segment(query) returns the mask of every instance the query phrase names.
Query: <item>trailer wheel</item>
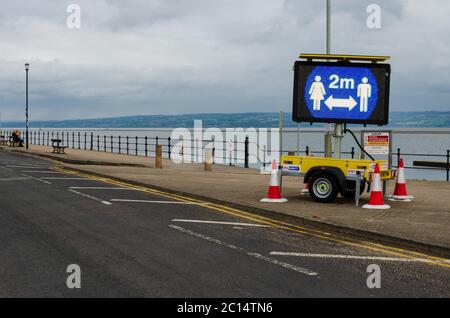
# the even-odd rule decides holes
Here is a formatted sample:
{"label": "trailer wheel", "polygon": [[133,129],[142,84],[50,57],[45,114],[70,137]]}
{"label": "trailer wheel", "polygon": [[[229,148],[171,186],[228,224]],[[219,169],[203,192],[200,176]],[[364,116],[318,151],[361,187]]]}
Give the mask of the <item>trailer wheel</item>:
{"label": "trailer wheel", "polygon": [[311,178],[310,183],[310,187],[309,191],[311,196],[316,202],[323,203],[331,203],[335,201],[339,193],[339,187],[337,179],[329,173],[319,172],[314,174]]}
{"label": "trailer wheel", "polygon": [[[347,189],[346,190],[345,197],[348,198],[354,199],[356,194],[356,181],[347,181],[346,185]],[[365,190],[366,184],[364,181],[361,181],[360,192],[361,196],[363,194]]]}

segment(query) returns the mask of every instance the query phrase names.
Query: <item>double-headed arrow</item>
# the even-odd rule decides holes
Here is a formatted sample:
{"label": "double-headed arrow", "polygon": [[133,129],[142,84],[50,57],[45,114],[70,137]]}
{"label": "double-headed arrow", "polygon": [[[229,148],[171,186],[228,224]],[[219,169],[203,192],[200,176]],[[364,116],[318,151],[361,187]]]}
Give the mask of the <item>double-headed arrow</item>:
{"label": "double-headed arrow", "polygon": [[333,98],[333,94],[325,101],[325,105],[331,110],[333,110],[333,108],[346,108],[350,111],[354,109],[358,104],[352,96],[351,96],[347,99],[341,99]]}

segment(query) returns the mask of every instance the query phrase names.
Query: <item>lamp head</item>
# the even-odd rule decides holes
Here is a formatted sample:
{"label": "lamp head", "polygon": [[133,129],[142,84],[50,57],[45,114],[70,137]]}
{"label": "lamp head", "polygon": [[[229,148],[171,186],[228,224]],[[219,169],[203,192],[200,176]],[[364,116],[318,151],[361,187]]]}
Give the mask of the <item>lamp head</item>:
{"label": "lamp head", "polygon": [[29,69],[29,63],[26,63],[25,66],[25,70],[28,71]]}

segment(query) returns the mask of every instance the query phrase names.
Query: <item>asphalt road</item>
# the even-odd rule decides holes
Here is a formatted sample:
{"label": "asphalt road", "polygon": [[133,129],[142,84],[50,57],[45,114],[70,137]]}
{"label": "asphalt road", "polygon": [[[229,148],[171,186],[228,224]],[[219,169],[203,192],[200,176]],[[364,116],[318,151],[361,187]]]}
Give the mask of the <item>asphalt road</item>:
{"label": "asphalt road", "polygon": [[[228,210],[224,210],[177,200],[169,195],[159,195],[120,185],[53,170],[50,162],[14,154],[0,153],[0,297],[424,297],[450,297],[450,266],[427,263],[427,259],[401,257],[385,252],[383,247],[373,248],[342,242],[328,234],[316,236],[271,225],[267,222],[252,221]],[[81,267],[81,289],[69,289],[66,284],[69,274],[65,271],[70,263]],[[368,265],[377,264],[381,271],[381,288],[370,289],[367,285]]]}

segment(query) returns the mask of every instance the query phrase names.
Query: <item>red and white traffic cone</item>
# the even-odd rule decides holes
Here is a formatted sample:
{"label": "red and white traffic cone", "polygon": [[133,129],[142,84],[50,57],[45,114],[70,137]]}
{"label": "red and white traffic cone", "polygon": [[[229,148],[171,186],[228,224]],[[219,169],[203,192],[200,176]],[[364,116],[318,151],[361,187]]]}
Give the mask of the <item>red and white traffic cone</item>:
{"label": "red and white traffic cone", "polygon": [[410,202],[411,202],[414,197],[413,196],[409,196],[407,191],[405,174],[404,161],[403,159],[400,159],[399,165],[397,173],[396,184],[394,192],[395,193],[387,198],[391,201]]}
{"label": "red and white traffic cone", "polygon": [[301,195],[309,195],[309,183],[305,183],[304,185],[304,189],[301,191]]}
{"label": "red and white traffic cone", "polygon": [[363,208],[368,209],[373,209],[384,210],[392,208],[388,205],[384,204],[383,197],[383,188],[381,180],[380,169],[378,164],[376,164],[376,165],[371,185],[371,190],[369,204],[364,205]]}
{"label": "red and white traffic cone", "polygon": [[283,198],[282,199],[280,188],[278,174],[278,167],[276,161],[273,161],[272,166],[272,170],[270,179],[270,183],[267,198],[262,199],[261,202],[270,203],[283,203],[288,201],[287,199]]}

